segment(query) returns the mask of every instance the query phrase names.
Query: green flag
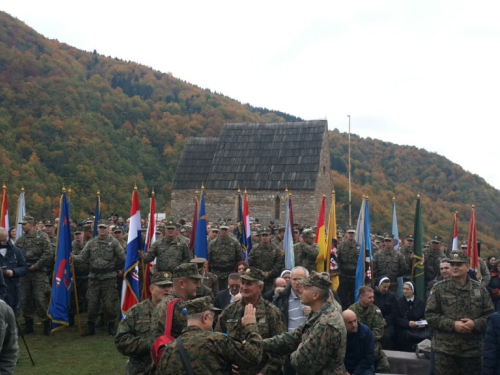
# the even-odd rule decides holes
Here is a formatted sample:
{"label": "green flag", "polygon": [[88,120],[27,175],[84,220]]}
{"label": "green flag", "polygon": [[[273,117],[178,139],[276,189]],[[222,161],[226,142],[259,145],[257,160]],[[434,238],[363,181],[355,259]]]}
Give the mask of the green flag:
{"label": "green flag", "polygon": [[412,270],[412,278],[415,288],[415,294],[421,298],[425,301],[426,297],[425,281],[424,268],[423,261],[424,263],[422,248],[423,250],[423,233],[422,214],[420,200],[420,195],[417,195],[417,199],[415,215],[414,228],[414,254]]}

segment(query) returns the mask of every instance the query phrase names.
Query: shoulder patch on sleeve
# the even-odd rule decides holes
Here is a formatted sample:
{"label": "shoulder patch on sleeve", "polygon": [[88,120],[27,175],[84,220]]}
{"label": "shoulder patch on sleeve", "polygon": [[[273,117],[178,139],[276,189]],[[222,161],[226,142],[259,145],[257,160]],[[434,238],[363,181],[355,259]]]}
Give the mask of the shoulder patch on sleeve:
{"label": "shoulder patch on sleeve", "polygon": [[223,333],[221,334],[225,337],[229,337],[230,336],[226,333]]}

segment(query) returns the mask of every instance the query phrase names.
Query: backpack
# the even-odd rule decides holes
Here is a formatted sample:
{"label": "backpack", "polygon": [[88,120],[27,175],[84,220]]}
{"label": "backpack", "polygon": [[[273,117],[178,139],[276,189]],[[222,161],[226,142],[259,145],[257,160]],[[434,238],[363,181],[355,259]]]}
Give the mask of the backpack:
{"label": "backpack", "polygon": [[182,298],[175,298],[170,300],[167,306],[166,317],[166,324],[164,334],[155,340],[151,350],[153,359],[155,366],[158,366],[166,346],[173,342],[176,338],[171,335],[171,331],[173,320],[173,311],[176,303],[183,300]]}

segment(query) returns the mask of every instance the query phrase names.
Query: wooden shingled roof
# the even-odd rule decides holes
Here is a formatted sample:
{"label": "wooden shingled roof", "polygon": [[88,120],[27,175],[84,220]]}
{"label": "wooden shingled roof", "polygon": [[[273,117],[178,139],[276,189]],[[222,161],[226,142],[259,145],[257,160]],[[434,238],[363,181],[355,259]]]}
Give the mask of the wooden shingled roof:
{"label": "wooden shingled roof", "polygon": [[274,123],[242,123],[224,124],[220,138],[190,138],[185,147],[172,184],[172,189],[199,189],[203,181],[207,190],[233,190],[239,187],[251,190],[283,190],[287,187],[292,190],[314,190],[320,165],[320,156],[323,142],[327,129],[327,120]]}

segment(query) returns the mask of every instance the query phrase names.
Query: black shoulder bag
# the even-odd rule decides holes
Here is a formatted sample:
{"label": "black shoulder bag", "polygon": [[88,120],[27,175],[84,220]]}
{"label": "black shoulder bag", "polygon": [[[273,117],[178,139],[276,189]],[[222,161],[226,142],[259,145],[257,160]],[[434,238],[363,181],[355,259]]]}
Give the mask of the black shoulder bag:
{"label": "black shoulder bag", "polygon": [[181,336],[178,336],[177,340],[176,338],[177,345],[182,362],[185,370],[188,375],[195,375],[191,366],[185,350],[183,346],[182,340]]}

